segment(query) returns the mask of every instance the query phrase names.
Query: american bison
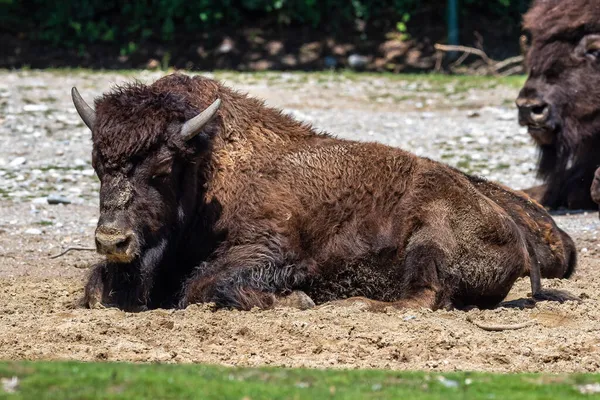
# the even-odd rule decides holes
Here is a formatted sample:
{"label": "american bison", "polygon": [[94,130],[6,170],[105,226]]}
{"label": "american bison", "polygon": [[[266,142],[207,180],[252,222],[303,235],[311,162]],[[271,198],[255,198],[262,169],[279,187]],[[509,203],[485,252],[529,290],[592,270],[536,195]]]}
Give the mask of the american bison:
{"label": "american bison", "polygon": [[545,206],[552,209],[564,207],[572,209],[588,209],[597,208],[589,194],[595,169],[600,166],[600,3],[595,0],[536,0],[524,17],[524,28],[530,32],[532,41],[527,56],[529,76],[517,99],[520,124],[528,127],[529,132],[540,150],[538,176],[544,180],[544,186],[530,189],[528,193],[535,197]]}
{"label": "american bison", "polygon": [[568,277],[577,264],[573,241],[557,227],[543,208],[525,195],[484,180],[466,175],[439,163],[389,146],[336,139],[215,81],[173,73],[148,86],[139,83],[122,86],[96,100],[94,112],[73,88],[73,99],[78,112],[93,134],[93,165],[100,180],[100,215],[95,238],[98,252],[107,258],[94,268],[85,289],[84,304],[90,307],[112,305],[128,310],[162,307],[185,307],[190,303],[213,302],[218,306],[247,310],[253,307],[269,308],[303,292],[318,303],[360,296],[397,307],[461,308],[473,306],[491,308],[503,300],[518,277],[530,274],[534,300],[573,300],[570,294],[541,288],[539,276]]}

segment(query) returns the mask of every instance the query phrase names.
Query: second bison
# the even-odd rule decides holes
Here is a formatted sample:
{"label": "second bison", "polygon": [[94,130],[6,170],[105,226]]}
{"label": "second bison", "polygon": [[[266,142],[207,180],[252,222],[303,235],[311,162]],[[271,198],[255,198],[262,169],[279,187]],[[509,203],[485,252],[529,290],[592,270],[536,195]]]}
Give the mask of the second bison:
{"label": "second bison", "polygon": [[597,207],[589,193],[595,171],[600,165],[600,3],[596,0],[536,0],[524,18],[524,27],[531,33],[532,45],[527,55],[529,76],[517,99],[520,123],[527,126],[540,151],[538,174],[544,181],[544,186],[531,188],[528,192],[548,208],[592,209]]}
{"label": "second bison", "polygon": [[519,276],[531,275],[533,299],[569,300],[570,294],[541,288],[540,276],[568,277],[577,264],[573,241],[557,227],[543,208],[525,195],[493,183],[464,174],[442,164],[381,144],[341,140],[317,131],[272,108],[209,79],[175,74],[163,78],[150,85],[134,84],[121,87],[96,100],[95,111],[73,90],[74,102],[81,117],[93,132],[93,165],[101,181],[99,222],[96,231],[96,245],[106,259],[95,267],[85,287],[85,305],[113,305],[130,310],[160,307],[184,307],[191,303],[214,302],[218,306],[248,310],[253,307],[269,308],[302,291],[317,303],[363,296],[375,306],[446,308],[493,307],[503,300]]}

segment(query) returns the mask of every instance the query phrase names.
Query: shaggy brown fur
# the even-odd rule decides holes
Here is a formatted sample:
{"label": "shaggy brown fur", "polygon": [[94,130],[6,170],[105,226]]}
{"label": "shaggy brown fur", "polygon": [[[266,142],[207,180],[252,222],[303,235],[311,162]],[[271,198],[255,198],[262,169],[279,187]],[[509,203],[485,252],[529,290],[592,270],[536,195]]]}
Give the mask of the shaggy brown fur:
{"label": "shaggy brown fur", "polygon": [[527,191],[533,196],[537,196],[543,205],[550,208],[564,207],[589,209],[595,207],[589,190],[595,170],[600,164],[600,3],[595,0],[536,0],[524,18],[524,28],[531,33],[532,45],[527,56],[529,77],[517,100],[520,110],[520,124],[529,126],[529,131],[540,149],[540,157],[538,175],[546,181],[543,187]]}
{"label": "shaggy brown fur", "polygon": [[[97,265],[85,289],[86,305],[113,304],[126,309],[181,306],[199,302],[215,302],[218,306],[245,309],[273,306],[291,292],[302,290],[318,303],[360,295],[399,307],[494,307],[503,299],[519,276],[530,274],[534,299],[572,300],[569,294],[541,289],[540,276],[569,277],[575,266],[575,250],[570,238],[559,230],[542,207],[526,196],[487,181],[468,176],[442,164],[381,144],[340,140],[318,132],[255,99],[242,95],[212,80],[175,74],[162,78],[150,86],[134,85],[120,88],[96,101],[97,119],[93,128],[94,164],[102,183],[99,230],[106,220],[136,234],[135,256],[131,261],[113,260]],[[217,97],[223,101],[217,117],[197,138],[185,143],[177,133],[182,123],[210,105]],[[133,193],[126,202],[121,199],[123,186]]]}

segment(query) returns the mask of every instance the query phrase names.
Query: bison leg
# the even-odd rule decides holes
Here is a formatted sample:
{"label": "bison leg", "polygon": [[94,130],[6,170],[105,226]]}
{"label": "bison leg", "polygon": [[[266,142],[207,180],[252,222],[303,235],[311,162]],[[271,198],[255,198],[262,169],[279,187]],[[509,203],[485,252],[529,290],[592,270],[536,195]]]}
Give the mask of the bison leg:
{"label": "bison leg", "polygon": [[581,301],[579,298],[565,291],[553,289],[542,288],[541,279],[541,272],[539,264],[535,262],[531,262],[530,280],[532,291],[532,297],[534,301],[554,301],[562,303],[566,301]]}
{"label": "bison leg", "polygon": [[81,306],[92,309],[99,308],[103,308],[104,280],[104,271],[105,267],[104,263],[94,266],[94,267],[89,277],[84,289],[84,296],[80,302]]}
{"label": "bison leg", "polygon": [[403,297],[392,304],[396,308],[426,308],[437,309],[442,308],[449,309],[453,308],[450,299],[450,294],[444,286],[442,282],[444,271],[447,267],[447,261],[446,252],[441,248],[442,244],[448,249],[453,247],[447,236],[437,239],[440,235],[432,227],[421,231],[414,236],[408,246],[403,268],[402,285]]}
{"label": "bison leg", "polygon": [[254,308],[266,309],[279,308],[296,308],[302,310],[313,308],[315,305],[314,301],[305,293],[301,291],[293,291],[288,294],[277,294],[262,290],[249,287],[242,285],[226,285],[218,284],[214,281],[206,281],[199,280],[188,282],[185,289],[185,293],[179,305],[182,309],[193,303],[214,302],[218,308],[234,308],[248,311]]}
{"label": "bison leg", "polygon": [[558,209],[562,207],[573,210],[590,210],[598,208],[591,196],[590,187],[593,183],[595,168],[581,164],[577,164],[565,171],[563,176],[561,176],[548,183],[546,190],[540,202],[543,206],[552,209]]}
{"label": "bison leg", "polygon": [[401,268],[400,287],[401,297],[394,301],[389,302],[374,300],[363,297],[353,297],[346,299],[330,302],[325,306],[334,305],[332,306],[353,307],[374,312],[382,312],[388,307],[400,309],[413,309],[422,308],[437,309],[442,308],[451,309],[453,306],[442,287],[442,283],[440,279],[441,272],[446,264],[446,255],[441,249],[439,243],[443,243],[442,238],[436,244],[433,238],[438,236],[433,228],[429,227],[421,230],[413,236],[411,242],[407,248],[407,252]]}
{"label": "bison leg", "polygon": [[[281,299],[291,293],[301,285],[307,275],[307,267],[286,262],[277,249],[272,250],[268,246],[254,245],[242,245],[231,248],[223,255],[214,261],[202,264],[191,278],[185,283],[182,297],[179,303],[180,308],[193,303],[214,302],[217,307],[232,308],[248,310],[254,307],[266,309],[287,302]],[[310,303],[305,299],[305,305]]]}
{"label": "bison leg", "polygon": [[130,266],[125,266],[121,264],[113,264],[106,262],[101,262],[94,267],[86,285],[84,291],[84,296],[80,303],[83,307],[92,308],[116,307],[124,310],[133,312],[146,310],[146,291],[139,273],[132,271],[136,267]]}

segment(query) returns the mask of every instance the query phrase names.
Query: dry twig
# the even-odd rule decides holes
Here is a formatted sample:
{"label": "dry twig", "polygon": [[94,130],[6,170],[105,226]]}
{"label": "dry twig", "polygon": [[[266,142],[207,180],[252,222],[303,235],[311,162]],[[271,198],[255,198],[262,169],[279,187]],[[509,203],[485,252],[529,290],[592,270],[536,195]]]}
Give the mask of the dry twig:
{"label": "dry twig", "polygon": [[485,64],[484,70],[489,74],[494,75],[500,75],[505,76],[522,71],[522,65],[515,66],[502,73],[500,71],[515,64],[522,64],[524,60],[523,55],[512,57],[502,61],[497,61],[490,58],[483,50],[471,47],[456,45],[451,45],[435,44],[435,49],[439,52],[461,52],[463,53],[458,60],[451,64],[450,68],[452,69],[458,67],[464,62],[468,55],[474,55],[480,57]]}
{"label": "dry twig", "polygon": [[62,256],[63,256],[69,252],[72,251],[96,251],[96,248],[92,247],[69,247],[64,251],[59,254],[52,256],[49,257],[52,259],[58,258]]}
{"label": "dry twig", "polygon": [[466,321],[470,322],[479,328],[486,331],[492,331],[499,332],[497,331],[515,330],[522,329],[531,326],[538,324],[536,320],[529,321],[522,323],[510,325],[508,324],[486,325],[473,320],[471,316],[467,316]]}

